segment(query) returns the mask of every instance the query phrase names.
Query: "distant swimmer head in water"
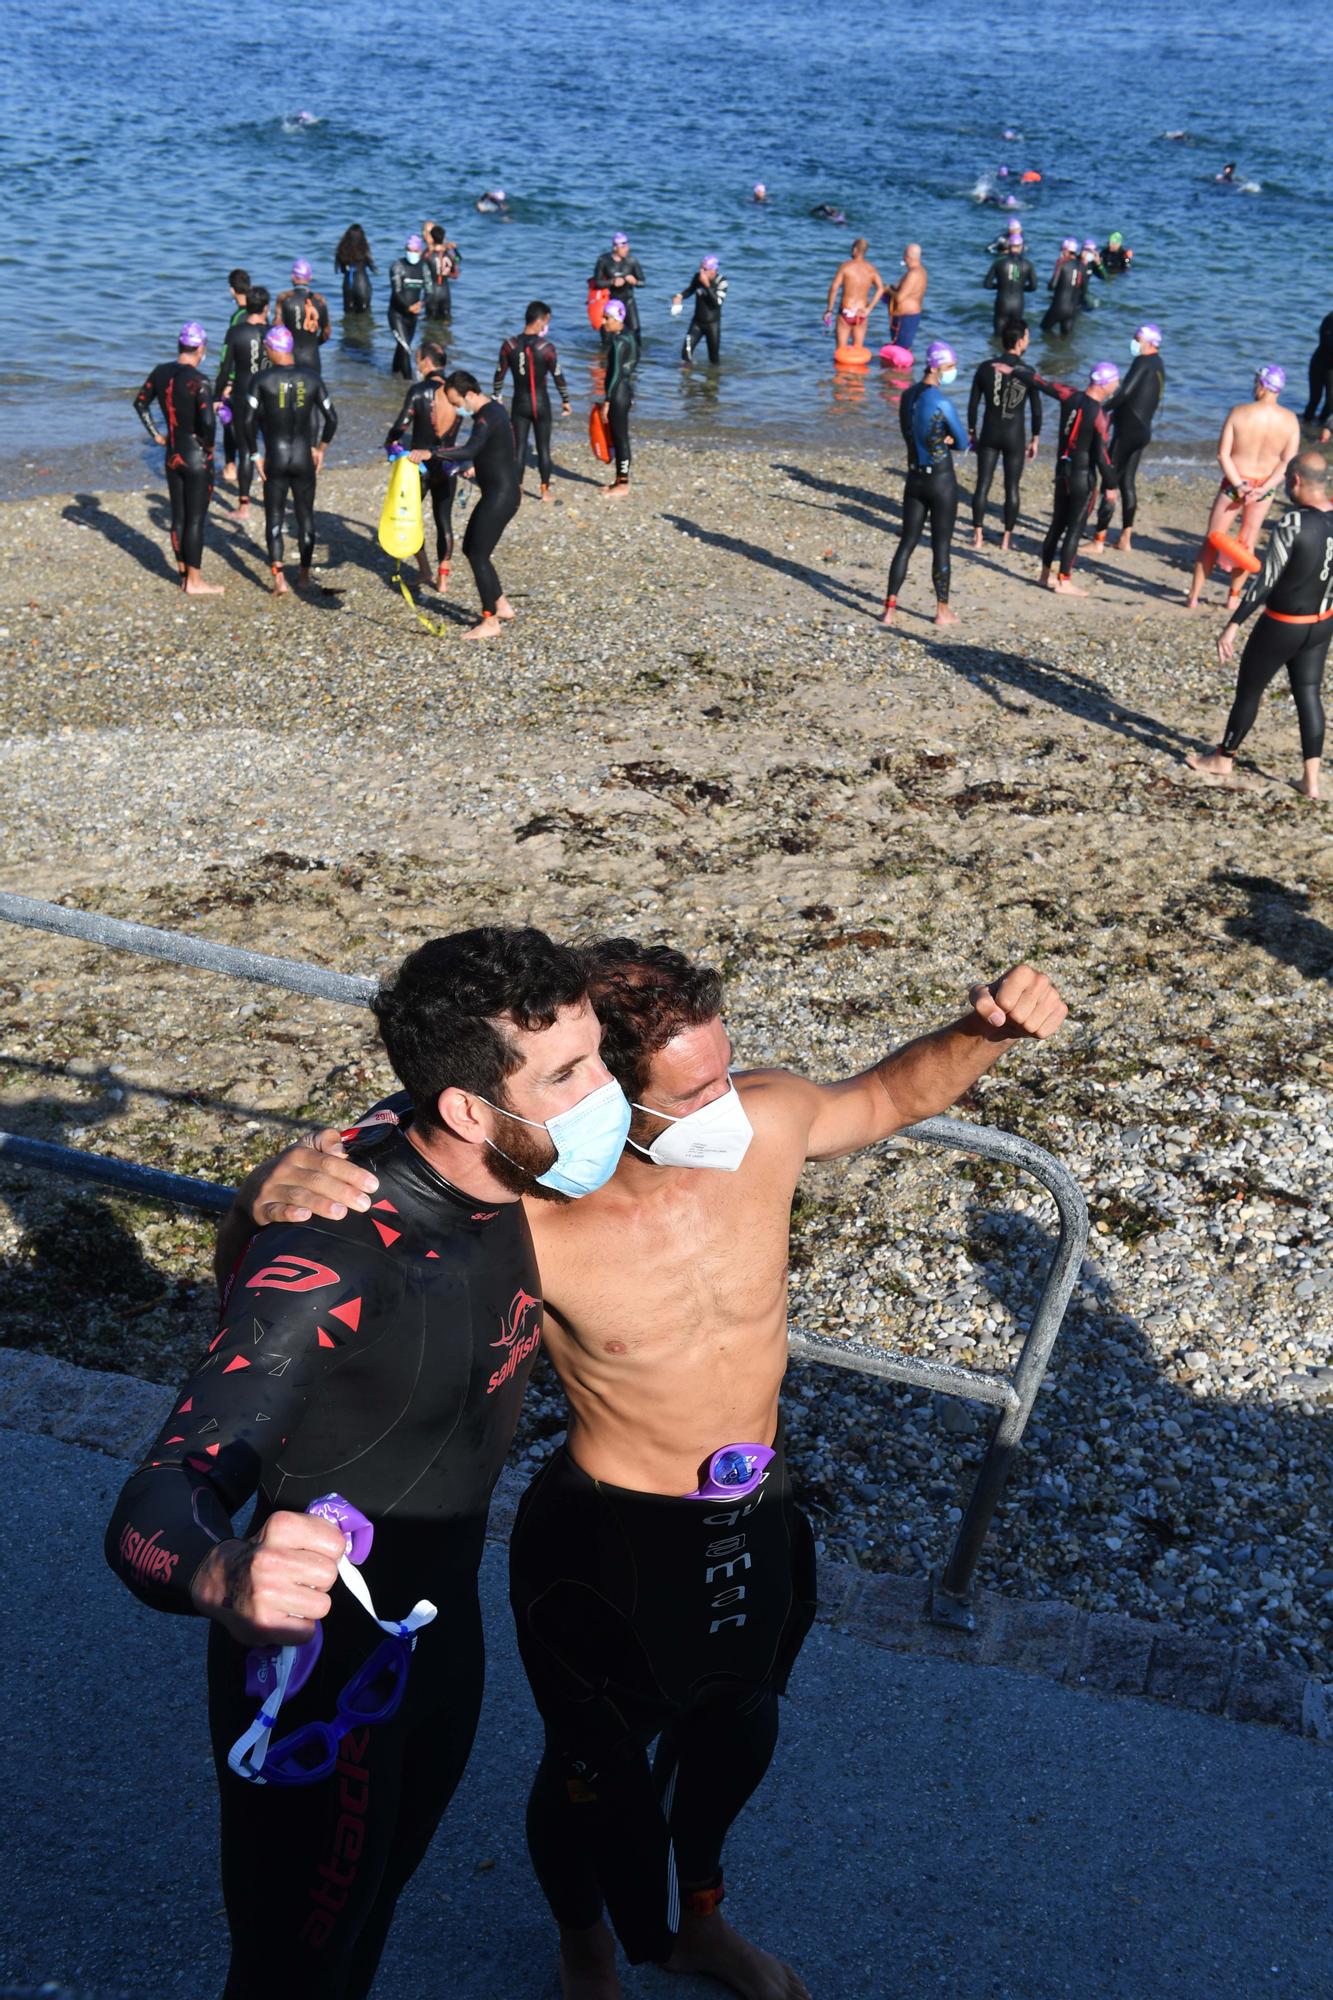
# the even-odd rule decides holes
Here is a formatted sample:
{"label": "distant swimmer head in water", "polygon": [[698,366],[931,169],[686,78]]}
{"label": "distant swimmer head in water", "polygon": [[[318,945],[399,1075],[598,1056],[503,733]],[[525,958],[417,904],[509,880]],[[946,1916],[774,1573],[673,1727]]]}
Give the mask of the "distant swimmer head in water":
{"label": "distant swimmer head in water", "polygon": [[1160,328],[1151,323],[1145,323],[1139,326],[1130,342],[1131,353],[1135,356],[1154,354],[1160,349],[1163,337]]}
{"label": "distant swimmer head in water", "polygon": [[1265,392],[1275,397],[1281,394],[1286,385],[1287,378],[1285,369],[1277,364],[1265,364],[1256,369],[1255,378],[1257,394]]}
{"label": "distant swimmer head in water", "polygon": [[926,375],[935,375],[940,384],[949,385],[956,379],[958,370],[955,350],[944,341],[934,341],[929,346],[926,356]]}
{"label": "distant swimmer head in water", "polygon": [[1230,162],[1225,164],[1221,172],[1215,176],[1216,181],[1226,183],[1234,181],[1236,173],[1236,162]]}
{"label": "distant swimmer head in water", "polygon": [[1093,365],[1089,375],[1089,392],[1098,400],[1103,400],[1114,392],[1121,380],[1120,370],[1115,363],[1108,361],[1101,361]]}
{"label": "distant swimmer head in water", "polygon": [[269,328],[264,337],[263,345],[272,357],[290,357],[294,350],[294,338],[290,330],[281,323]]}
{"label": "distant swimmer head in water", "polygon": [[809,212],[812,218],[826,220],[842,226],[846,220],[844,211],[831,204],[821,203],[813,206]]}
{"label": "distant swimmer head in water", "polygon": [[755,183],[752,190],[752,199],[759,204],[767,201],[768,195],[765,183],[761,181]]}
{"label": "distant swimmer head in water", "polygon": [[189,321],[181,326],[178,336],[178,349],[182,353],[203,351],[207,343],[207,332],[201,322]]}
{"label": "distant swimmer head in water", "polygon": [[291,277],[294,285],[309,285],[313,278],[313,269],[310,263],[304,259],[297,259],[291,267]]}

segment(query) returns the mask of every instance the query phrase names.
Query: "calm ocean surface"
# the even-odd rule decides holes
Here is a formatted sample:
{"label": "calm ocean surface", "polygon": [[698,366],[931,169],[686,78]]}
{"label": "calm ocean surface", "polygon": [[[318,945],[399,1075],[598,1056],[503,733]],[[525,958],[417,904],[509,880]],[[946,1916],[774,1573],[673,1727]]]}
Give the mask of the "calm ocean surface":
{"label": "calm ocean surface", "polygon": [[[1327,49],[1307,0],[1122,1],[1098,14],[1046,0],[963,0],[946,10],[834,5],[827,0],[685,5],[682,0],[514,0],[502,11],[463,0],[446,10],[363,0],[237,0],[196,10],[168,0],[44,0],[6,10],[0,108],[0,485],[68,489],[73,475],[118,485],[153,462],[128,398],[188,316],[208,325],[215,360],[230,308],[225,272],[236,263],[277,292],[295,256],[308,256],[335,315],[324,367],[347,427],[337,458],[369,452],[398,403],[385,313],[388,263],[425,215],[444,221],[463,249],[449,359],[486,377],[529,296],[546,297],[579,413],[585,410],[597,348],[583,311],[586,276],[614,228],[626,228],[647,273],[638,414],[683,436],[813,440],[873,449],[895,426],[886,379],[835,383],[821,318],[826,283],[855,232],[888,277],[908,237],[921,240],[932,275],[925,329],[958,345],[964,379],[989,349],[990,299],[979,287],[1002,213],[975,196],[1002,164],[1043,173],[1020,212],[1043,286],[1062,236],[1123,232],[1138,254],[1133,273],[1104,287],[1070,342],[1033,348],[1057,374],[1082,369],[1104,354],[1127,363],[1129,334],[1142,317],[1163,325],[1170,388],[1158,430],[1162,458],[1206,456],[1225,406],[1245,393],[1256,360],[1282,360],[1299,408],[1317,322],[1333,305],[1333,122],[1327,118]],[[682,372],[669,300],[705,252],[717,251],[730,281],[721,371]],[[331,252],[351,220],[365,224],[380,269],[371,321],[343,322]],[[511,195],[512,224],[474,213],[472,198],[497,184]],[[847,228],[809,218],[819,200],[845,209]],[[1236,159],[1243,190],[1212,183],[1224,160]],[[748,201],[756,178],[770,186],[769,209]]]}

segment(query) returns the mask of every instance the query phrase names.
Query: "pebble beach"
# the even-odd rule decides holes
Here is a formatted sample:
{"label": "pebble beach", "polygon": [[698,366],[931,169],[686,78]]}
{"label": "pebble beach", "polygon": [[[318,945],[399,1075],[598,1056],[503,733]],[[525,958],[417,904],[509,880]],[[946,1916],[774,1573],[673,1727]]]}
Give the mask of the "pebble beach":
{"label": "pebble beach", "polygon": [[[1182,761],[1219,734],[1232,684],[1214,656],[1222,586],[1195,618],[1180,608],[1208,503],[1205,485],[1144,471],[1134,553],[1084,551],[1081,601],[1036,589],[1050,459],[1029,471],[1016,550],[954,548],[955,629],[935,631],[926,548],[915,557],[892,634],[875,627],[899,516],[900,459],[754,447],[688,448],[636,430],[636,484],[626,505],[603,504],[585,451],[567,447],[552,506],[526,500],[497,557],[516,622],[496,643],[463,643],[476,604],[464,563],[417,623],[374,540],[384,469],[330,464],[319,485],[316,593],[270,597],[258,507],[243,524],[220,487],[204,567],[226,595],[192,604],[175,591],[161,488],[39,497],[0,506],[0,794],[4,888],[353,972],[376,972],[427,936],[485,919],[665,938],[724,969],[736,1060],[838,1077],[963,1008],[970,985],[1026,958],[1052,974],[1071,1004],[1056,1042],[1015,1052],[959,1110],[1051,1149],[1083,1185],[1094,1220],[1088,1255],[978,1581],[1007,1593],[1162,1619],[1328,1675],[1333,1615],[1328,1459],[1333,1433],[1333,1264],[1329,1258],[1333,981],[1329,807],[1301,799],[1295,717],[1285,686],[1268,699],[1231,782],[1204,784]],[[369,1016],[6,927],[0,974],[0,1123],[15,1131],[226,1182],[302,1129],[353,1115],[387,1086]],[[1034,1306],[1054,1228],[1048,1198],[1010,1170],[900,1142],[806,1174],[793,1217],[791,1315],[795,1327],[996,1370],[1010,1365]],[[0,1339],[171,1384],[212,1331],[208,1222],[11,1169],[0,1170]],[[981,1410],[804,1363],[792,1367],[786,1411],[793,1468],[825,1550],[870,1570],[922,1574],[943,1560],[985,1438]],[[534,1465],[564,1425],[559,1390],[543,1365],[530,1392],[515,1452]]]}

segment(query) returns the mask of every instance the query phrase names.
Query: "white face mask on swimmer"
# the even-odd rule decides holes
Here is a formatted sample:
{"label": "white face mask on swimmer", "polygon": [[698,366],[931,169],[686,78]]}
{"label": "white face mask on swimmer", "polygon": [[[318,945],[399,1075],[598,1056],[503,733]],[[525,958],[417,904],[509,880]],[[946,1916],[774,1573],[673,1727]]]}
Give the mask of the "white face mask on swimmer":
{"label": "white face mask on swimmer", "polygon": [[753,1129],[734,1085],[729,1084],[727,1092],[703,1107],[677,1119],[655,1107],[635,1103],[635,1108],[668,1121],[667,1128],[646,1148],[631,1139],[627,1143],[652,1163],[667,1167],[706,1168],[735,1172],[740,1166],[753,1137]]}

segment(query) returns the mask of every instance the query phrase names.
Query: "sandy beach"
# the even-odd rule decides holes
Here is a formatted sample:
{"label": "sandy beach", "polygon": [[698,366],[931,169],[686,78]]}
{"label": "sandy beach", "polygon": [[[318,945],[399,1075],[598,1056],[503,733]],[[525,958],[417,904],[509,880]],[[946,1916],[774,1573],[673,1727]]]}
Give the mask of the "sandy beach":
{"label": "sandy beach", "polygon": [[[1057,1043],[1016,1053],[961,1112],[1050,1146],[1080,1178],[1094,1213],[1093,1243],[980,1581],[1013,1592],[1163,1618],[1328,1672],[1333,1603],[1327,1459],[1333,1428],[1333,1267],[1329,1263],[1333,977],[1329,808],[1299,798],[1296,720],[1285,686],[1267,702],[1232,783],[1204,785],[1182,759],[1219,734],[1232,689],[1214,654],[1222,586],[1194,619],[1180,609],[1207,503],[1204,487],[1146,472],[1134,554],[1084,554],[1085,600],[1057,600],[1035,586],[1051,459],[1029,472],[1015,553],[955,545],[953,631],[932,628],[928,549],[915,556],[894,633],[875,628],[898,519],[899,461],[767,449],[694,450],[636,434],[636,485],[628,505],[604,506],[581,448],[547,508],[526,501],[497,558],[517,620],[496,644],[462,643],[476,600],[460,557],[449,597],[422,600],[443,638],[417,625],[374,542],[384,468],[329,468],[319,489],[318,595],[276,601],[266,592],[261,507],[242,525],[221,487],[204,567],[226,596],[191,604],[173,588],[162,489],[16,501],[0,508],[3,887],[352,971],[376,971],[425,936],[486,918],[670,939],[725,969],[736,1058],[838,1076],[959,1010],[972,982],[1031,958],[1067,992],[1072,1021]],[[370,1017],[5,928],[0,1119],[14,1130],[228,1181],[302,1125],[352,1114],[385,1086]],[[1052,1217],[1043,1196],[1004,1173],[901,1146],[806,1175],[793,1231],[793,1323],[1001,1368],[1031,1307]],[[207,1225],[10,1170],[1,1175],[2,1340],[173,1382],[210,1324]],[[794,1368],[787,1413],[796,1472],[827,1551],[871,1568],[922,1572],[942,1557],[981,1435],[968,1412],[831,1371]],[[552,1377],[539,1374],[516,1450],[536,1454],[563,1425]]]}

